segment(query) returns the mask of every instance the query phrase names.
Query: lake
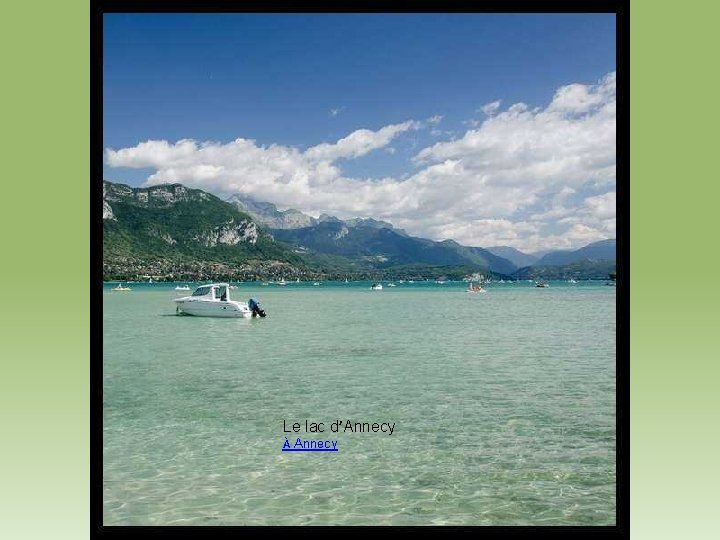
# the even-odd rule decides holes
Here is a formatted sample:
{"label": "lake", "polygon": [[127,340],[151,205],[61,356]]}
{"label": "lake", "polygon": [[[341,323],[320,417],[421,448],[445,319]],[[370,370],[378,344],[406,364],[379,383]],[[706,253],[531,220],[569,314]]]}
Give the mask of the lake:
{"label": "lake", "polygon": [[[615,521],[616,289],[601,282],[572,284],[553,282],[544,290],[526,282],[487,285],[486,294],[467,294],[465,283],[413,283],[371,292],[369,282],[356,283],[290,284],[285,287],[242,284],[230,293],[235,300],[260,299],[268,315],[263,319],[229,319],[176,316],[173,298],[190,293],[174,291],[175,284],[130,284],[131,292],[110,291],[115,283],[103,286],[103,513],[105,525],[613,525]],[[338,452],[281,452],[286,436],[293,445],[297,438],[336,441]],[[334,420],[395,425],[392,432],[329,432]],[[305,421],[325,424],[325,433],[304,433]],[[300,433],[284,433],[284,424],[301,423]]]}

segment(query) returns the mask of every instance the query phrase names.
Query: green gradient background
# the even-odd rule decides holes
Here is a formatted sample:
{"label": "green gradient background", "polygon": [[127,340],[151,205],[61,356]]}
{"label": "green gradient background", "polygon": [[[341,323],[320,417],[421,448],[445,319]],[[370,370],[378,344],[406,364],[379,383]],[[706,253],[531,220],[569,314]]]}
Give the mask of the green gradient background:
{"label": "green gradient background", "polygon": [[0,497],[0,538],[11,540],[27,538],[82,539],[89,536],[89,9],[88,2],[3,2],[0,12],[0,174],[0,281],[4,294],[0,306]]}
{"label": "green gradient background", "polygon": [[[0,538],[85,539],[89,533],[89,14],[87,1],[50,2],[4,3],[0,25],[2,189],[0,200],[3,299],[0,371]],[[712,275],[719,264],[716,215],[720,193],[716,172],[718,109],[718,7],[710,2],[667,3],[632,1],[631,178],[632,215],[631,370],[631,529],[635,539],[717,538],[720,435],[719,290]],[[683,270],[675,259],[696,254],[694,271]],[[15,289],[7,285],[16,280],[28,285]]]}

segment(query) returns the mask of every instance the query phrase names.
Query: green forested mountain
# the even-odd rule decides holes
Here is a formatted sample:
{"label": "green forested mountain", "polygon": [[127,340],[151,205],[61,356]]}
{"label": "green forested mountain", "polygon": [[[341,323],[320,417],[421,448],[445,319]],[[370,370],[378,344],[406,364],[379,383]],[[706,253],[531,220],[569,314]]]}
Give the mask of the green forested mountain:
{"label": "green forested mountain", "polygon": [[276,241],[255,223],[251,217],[213,195],[177,184],[143,188],[132,188],[126,185],[103,182],[103,258],[106,277],[132,277],[133,271],[150,275],[172,273],[176,267],[178,274],[188,273],[192,267],[200,271],[225,265],[229,268],[271,263],[302,266],[302,258],[289,247]]}

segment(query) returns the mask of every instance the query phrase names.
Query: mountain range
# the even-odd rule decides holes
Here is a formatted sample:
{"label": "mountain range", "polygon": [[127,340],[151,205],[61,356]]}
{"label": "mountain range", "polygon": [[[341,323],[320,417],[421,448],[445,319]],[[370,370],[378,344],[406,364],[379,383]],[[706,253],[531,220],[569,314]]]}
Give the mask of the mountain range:
{"label": "mountain range", "polygon": [[589,261],[612,260],[614,261],[616,257],[616,239],[609,239],[596,242],[573,251],[558,250],[546,254],[532,264],[538,266],[558,266],[571,264],[585,260]]}
{"label": "mountain range", "polygon": [[593,244],[572,252],[551,252],[540,258],[502,245],[487,249],[464,246],[452,240],[436,241],[412,236],[388,222],[369,218],[341,219],[324,214],[316,218],[292,209],[281,211],[273,204],[236,194],[224,201],[210,193],[176,184],[139,188],[105,181],[103,185],[103,262],[106,279],[128,279],[145,275],[168,279],[203,279],[207,278],[268,279],[279,277],[292,277],[337,279],[350,275],[360,278],[437,278],[458,279],[470,273],[481,272],[502,276],[531,275],[533,271],[524,269],[554,266],[557,274],[564,266],[583,261],[583,271],[576,276],[607,277],[593,275],[594,267],[605,271],[609,260],[614,268],[614,240]]}
{"label": "mountain range", "polygon": [[[562,266],[585,262],[584,268],[592,267],[594,261],[615,261],[616,240],[612,239],[592,243],[577,250],[546,250],[535,253],[525,253],[510,246],[495,246],[486,248],[462,246],[451,240],[439,242],[412,237],[403,230],[395,228],[391,223],[370,218],[358,218],[343,220],[323,214],[318,219],[294,209],[279,211],[275,205],[268,203],[258,203],[248,196],[234,195],[227,200],[269,227],[275,237],[317,252],[352,257],[376,258],[379,262],[399,263],[420,262],[450,264],[478,264],[498,273],[511,274],[527,267]],[[405,237],[405,241],[399,240],[397,236]],[[375,229],[382,232],[374,232],[367,229]]]}
{"label": "mountain range", "polygon": [[239,209],[247,212],[259,222],[268,226],[275,238],[314,253],[344,257],[358,263],[385,270],[399,265],[420,264],[442,266],[466,266],[484,269],[506,276],[516,270],[517,266],[507,260],[481,248],[463,246],[451,240],[439,242],[410,236],[404,230],[395,228],[391,223],[371,218],[356,218],[345,220],[324,214],[314,218],[294,209],[279,211],[275,205],[255,202],[251,197],[234,195],[227,200]]}

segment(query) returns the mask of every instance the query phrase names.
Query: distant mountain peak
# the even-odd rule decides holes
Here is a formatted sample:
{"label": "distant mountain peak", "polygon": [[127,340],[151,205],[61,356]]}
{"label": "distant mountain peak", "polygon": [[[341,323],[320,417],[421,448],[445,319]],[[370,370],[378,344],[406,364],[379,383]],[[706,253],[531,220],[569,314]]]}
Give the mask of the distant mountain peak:
{"label": "distant mountain peak", "polygon": [[247,213],[260,223],[270,228],[277,229],[289,229],[300,228],[314,225],[317,221],[316,219],[295,209],[290,209],[283,211],[279,211],[273,203],[258,201],[252,197],[244,194],[232,194],[226,201],[232,204],[242,211]]}
{"label": "distant mountain peak", "polygon": [[394,227],[391,223],[384,221],[380,220],[376,220],[372,218],[353,218],[344,221],[350,226],[353,227],[362,226],[376,228],[380,229],[385,228],[390,229],[394,229]]}
{"label": "distant mountain peak", "polygon": [[324,213],[322,213],[319,217],[317,221],[320,223],[330,222],[334,222],[339,223],[343,221],[338,218]]}
{"label": "distant mountain peak", "polygon": [[502,257],[510,261],[519,268],[531,265],[537,261],[538,257],[523,252],[515,248],[508,246],[495,246],[486,248],[487,250],[497,256]]}
{"label": "distant mountain peak", "polygon": [[454,240],[450,239],[447,239],[440,242],[441,244],[453,246],[461,246],[461,244],[460,244]]}

